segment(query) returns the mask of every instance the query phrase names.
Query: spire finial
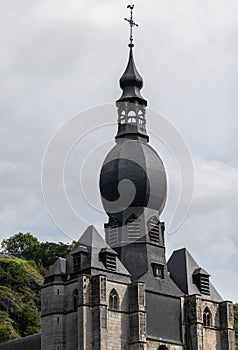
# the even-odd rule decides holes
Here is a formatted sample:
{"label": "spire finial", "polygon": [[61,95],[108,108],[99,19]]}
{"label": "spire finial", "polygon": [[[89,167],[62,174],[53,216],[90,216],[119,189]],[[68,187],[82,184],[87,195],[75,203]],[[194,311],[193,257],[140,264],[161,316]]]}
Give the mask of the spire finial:
{"label": "spire finial", "polygon": [[129,5],[126,7],[130,9],[130,19],[124,18],[129,24],[130,26],[130,42],[128,46],[132,48],[134,46],[133,41],[133,28],[134,26],[138,27],[138,24],[135,23],[133,19],[133,14],[134,4],[130,4],[132,5]]}

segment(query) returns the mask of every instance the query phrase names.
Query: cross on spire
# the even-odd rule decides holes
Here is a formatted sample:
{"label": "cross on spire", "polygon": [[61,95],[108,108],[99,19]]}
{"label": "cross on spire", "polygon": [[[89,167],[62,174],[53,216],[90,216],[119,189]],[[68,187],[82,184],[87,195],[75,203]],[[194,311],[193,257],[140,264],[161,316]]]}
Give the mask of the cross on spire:
{"label": "cross on spire", "polygon": [[129,47],[133,47],[134,46],[133,41],[133,28],[134,26],[138,27],[138,24],[135,23],[133,19],[133,14],[134,4],[130,4],[132,5],[129,5],[126,7],[130,9],[130,19],[124,18],[129,24],[130,26],[130,40]]}

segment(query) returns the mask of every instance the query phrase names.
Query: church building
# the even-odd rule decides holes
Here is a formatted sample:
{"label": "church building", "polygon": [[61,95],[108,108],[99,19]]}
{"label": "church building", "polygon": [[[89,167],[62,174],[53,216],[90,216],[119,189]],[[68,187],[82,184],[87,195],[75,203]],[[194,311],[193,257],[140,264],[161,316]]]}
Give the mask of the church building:
{"label": "church building", "polygon": [[[185,248],[174,251],[166,262],[165,225],[160,219],[166,200],[167,190],[165,169],[162,161],[156,151],[150,146],[146,126],[146,111],[147,101],[142,95],[143,80],[136,67],[133,50],[134,45],[131,31],[128,64],[120,80],[122,93],[116,104],[118,115],[118,129],[115,139],[115,145],[106,157],[101,169],[100,178],[100,189],[102,204],[109,218],[105,226],[105,240],[92,225],[87,228],[67,258],[59,258],[47,273],[42,290],[42,322],[41,335],[33,336],[36,344],[30,349],[53,350],[199,350],[234,350],[233,306],[232,302],[224,301],[211,282],[209,273],[202,268]],[[0,349],[28,349],[27,341],[23,346],[17,341],[0,346]],[[133,6],[131,4],[131,17],[128,21],[132,28],[135,24],[132,17]]]}
{"label": "church building", "polygon": [[[167,263],[165,255],[165,224],[159,220],[166,201],[166,174],[164,166],[158,154],[149,144],[149,137],[146,130],[146,110],[147,102],[141,94],[143,80],[136,67],[133,55],[133,40],[131,32],[129,48],[129,60],[125,71],[120,80],[122,94],[116,103],[118,114],[118,130],[115,140],[116,144],[106,157],[101,169],[100,180],[100,189],[103,206],[108,215],[108,221],[105,225],[105,241],[93,226],[88,227],[67,259],[58,259],[46,276],[42,292],[42,350],[119,350],[123,349],[134,350],[234,350],[233,309],[232,303],[223,300],[210,281],[210,276],[193,258],[185,248],[174,251]],[[132,5],[130,22],[131,28],[135,25],[132,16]],[[124,202],[129,200],[132,192],[133,197],[129,205]]]}

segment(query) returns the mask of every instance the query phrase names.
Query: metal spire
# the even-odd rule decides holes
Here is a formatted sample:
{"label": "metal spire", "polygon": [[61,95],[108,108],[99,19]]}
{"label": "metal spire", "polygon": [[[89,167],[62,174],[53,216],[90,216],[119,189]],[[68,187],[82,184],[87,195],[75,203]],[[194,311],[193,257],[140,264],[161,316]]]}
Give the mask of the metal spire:
{"label": "metal spire", "polygon": [[124,18],[129,24],[130,26],[130,42],[128,46],[130,47],[134,47],[133,40],[133,28],[134,26],[138,27],[138,24],[135,23],[133,19],[133,14],[134,4],[130,4],[132,5],[129,5],[126,7],[130,9],[130,19]]}

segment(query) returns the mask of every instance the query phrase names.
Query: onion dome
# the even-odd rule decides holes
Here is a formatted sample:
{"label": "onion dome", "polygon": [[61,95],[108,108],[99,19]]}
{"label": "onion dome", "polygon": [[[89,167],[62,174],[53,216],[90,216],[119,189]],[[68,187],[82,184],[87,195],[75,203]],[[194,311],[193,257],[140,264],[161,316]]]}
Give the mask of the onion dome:
{"label": "onion dome", "polygon": [[[139,208],[148,208],[156,210],[160,215],[165,205],[167,189],[166,180],[166,174],[164,166],[156,151],[146,143],[138,140],[131,140],[129,139],[117,144],[108,154],[102,166],[100,177],[100,189],[102,202],[103,206],[109,217],[120,219],[121,213],[126,211],[128,207]],[[120,183],[126,185],[125,180],[130,182],[128,189],[120,189]],[[133,198],[129,195],[132,193]],[[118,205],[114,204],[118,201]]]}

